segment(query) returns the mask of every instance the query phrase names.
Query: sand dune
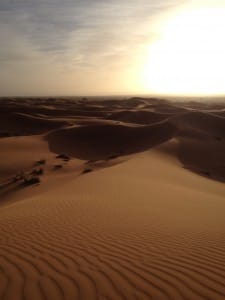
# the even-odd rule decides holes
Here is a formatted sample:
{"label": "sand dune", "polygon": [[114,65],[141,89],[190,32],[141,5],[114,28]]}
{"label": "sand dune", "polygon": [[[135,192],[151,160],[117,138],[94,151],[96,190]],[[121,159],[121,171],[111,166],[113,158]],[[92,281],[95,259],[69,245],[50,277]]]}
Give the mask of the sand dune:
{"label": "sand dune", "polygon": [[61,126],[66,124],[66,122],[60,121],[47,120],[42,118],[26,114],[18,113],[11,113],[7,114],[1,114],[0,117],[0,135],[1,133],[6,136],[9,135],[21,135],[36,134],[40,134],[48,131],[52,129],[57,128]]}
{"label": "sand dune", "polygon": [[143,110],[129,111],[125,110],[123,111],[115,112],[111,113],[108,117],[108,119],[121,121],[130,123],[143,124],[151,124],[159,122],[167,119],[170,115],[168,114],[164,114],[153,112],[146,110],[145,110],[141,109]]}
{"label": "sand dune", "polygon": [[120,165],[94,173],[90,173],[40,196],[31,197],[15,204],[1,209],[1,241],[2,295],[12,299],[17,296],[36,299],[105,299],[223,299],[225,295],[224,277],[225,275],[223,250],[225,245],[222,238],[224,227],[224,187],[218,183],[205,182],[203,178],[195,176],[159,156],[148,153]]}
{"label": "sand dune", "polygon": [[42,138],[40,137],[28,136],[30,137],[14,137],[4,138],[0,139],[0,155],[1,159],[0,178],[2,178],[14,175],[18,171],[33,166],[34,162],[38,160],[46,157],[46,153],[48,153],[48,145],[44,142]]}
{"label": "sand dune", "polygon": [[211,113],[207,113],[199,111],[200,112],[191,112],[180,115],[179,116],[176,120],[178,122],[178,126],[182,129],[186,130],[189,129],[193,131],[202,131],[215,138],[218,137],[225,138],[225,125],[224,118],[218,116]]}
{"label": "sand dune", "polygon": [[[191,139],[185,139],[180,142],[178,157],[181,161],[185,167],[204,176],[210,177],[217,180],[225,181],[225,142],[211,141],[206,142],[202,141],[199,141]],[[217,150],[215,154],[215,149]]]}
{"label": "sand dune", "polygon": [[113,154],[124,155],[146,150],[153,146],[163,142],[171,138],[174,132],[174,128],[169,122],[162,122],[162,123],[150,126],[135,127],[120,125],[97,125],[67,128],[58,130],[51,133],[46,137],[49,143],[50,150],[57,153],[64,152],[79,158],[88,160],[93,159],[104,159]]}
{"label": "sand dune", "polygon": [[[7,129],[13,136],[19,127],[22,135],[0,138],[0,299],[9,300],[83,299],[88,300],[146,299],[225,300],[225,217],[225,155],[224,119],[218,115],[222,106],[175,103],[159,99],[157,108],[157,100],[140,98],[103,101],[97,100],[47,99],[39,99],[5,100],[0,103],[9,119],[0,119],[0,131]],[[26,175],[43,168],[39,184],[24,185],[23,180],[13,181],[13,177],[21,170]],[[89,115],[92,106],[96,107]]]}
{"label": "sand dune", "polygon": [[179,146],[177,152],[178,157],[184,166],[185,167],[204,176],[213,178],[217,180],[225,181],[225,123],[223,118],[212,114],[198,111],[200,112],[191,112],[180,115],[174,119],[178,129],[177,133],[179,141]]}

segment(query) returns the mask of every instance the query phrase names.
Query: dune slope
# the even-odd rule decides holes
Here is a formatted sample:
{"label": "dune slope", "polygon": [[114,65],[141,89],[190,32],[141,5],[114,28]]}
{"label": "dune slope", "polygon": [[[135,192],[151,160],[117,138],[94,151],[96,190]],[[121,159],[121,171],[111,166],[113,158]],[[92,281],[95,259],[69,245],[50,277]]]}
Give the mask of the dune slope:
{"label": "dune slope", "polygon": [[1,268],[0,299],[80,299],[224,299],[225,295],[224,279],[225,275],[224,238],[225,223],[224,214],[225,204],[224,200],[225,186],[219,183],[213,182],[188,172],[165,158],[154,153],[147,153],[114,167],[81,176],[78,180],[72,180],[62,187],[58,187],[46,193],[3,207],[0,212],[1,247],[0,264]]}
{"label": "dune slope", "polygon": [[[223,104],[174,103],[164,100],[138,98],[110,100],[104,101],[97,99],[8,99],[0,101],[4,117],[0,121],[0,132],[9,131],[11,137],[3,136],[0,140],[0,300],[64,300],[151,300],[225,300],[225,217],[225,155],[224,118],[220,116],[224,108]],[[27,184],[27,179],[37,175],[40,181]]]}

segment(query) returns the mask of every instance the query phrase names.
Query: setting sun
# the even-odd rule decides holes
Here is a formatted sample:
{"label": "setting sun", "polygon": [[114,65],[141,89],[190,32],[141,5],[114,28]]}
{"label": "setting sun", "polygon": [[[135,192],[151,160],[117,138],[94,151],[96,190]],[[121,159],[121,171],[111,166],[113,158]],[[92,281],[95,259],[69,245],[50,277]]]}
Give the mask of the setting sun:
{"label": "setting sun", "polygon": [[225,7],[206,7],[204,8],[192,9],[181,12],[177,15],[166,21],[161,31],[160,38],[154,43],[146,47],[146,52],[143,63],[142,80],[145,90],[147,90],[159,93],[195,95],[216,94],[221,94],[225,92],[225,78],[224,74],[225,66],[225,43],[224,39],[225,33]]}

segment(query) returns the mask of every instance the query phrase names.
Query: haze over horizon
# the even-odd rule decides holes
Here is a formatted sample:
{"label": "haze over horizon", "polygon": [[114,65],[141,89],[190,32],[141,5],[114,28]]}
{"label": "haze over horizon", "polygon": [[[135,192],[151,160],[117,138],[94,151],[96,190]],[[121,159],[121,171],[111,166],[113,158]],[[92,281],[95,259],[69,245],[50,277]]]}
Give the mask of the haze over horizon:
{"label": "haze over horizon", "polygon": [[225,1],[217,0],[211,1],[145,0],[137,2],[133,0],[110,0],[106,2],[98,0],[93,1],[89,0],[77,1],[67,0],[63,1],[55,0],[23,0],[11,1],[3,0],[0,4],[0,34],[1,40],[0,59],[1,63],[0,76],[0,96],[4,96],[85,95],[126,94],[187,95],[203,96],[208,95],[225,95],[225,80],[223,72],[225,65],[225,44],[222,37],[225,33]]}

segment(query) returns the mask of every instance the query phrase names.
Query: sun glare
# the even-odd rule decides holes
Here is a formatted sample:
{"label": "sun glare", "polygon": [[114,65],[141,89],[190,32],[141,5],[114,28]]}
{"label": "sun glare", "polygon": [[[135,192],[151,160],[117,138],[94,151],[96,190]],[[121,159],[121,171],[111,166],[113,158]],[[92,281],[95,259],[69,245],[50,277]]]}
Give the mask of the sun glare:
{"label": "sun glare", "polygon": [[223,7],[212,7],[195,9],[183,12],[169,20],[163,26],[161,37],[154,44],[147,46],[142,75],[142,80],[145,90],[153,92],[161,93],[197,95],[216,94],[225,94],[225,88],[225,6]]}

